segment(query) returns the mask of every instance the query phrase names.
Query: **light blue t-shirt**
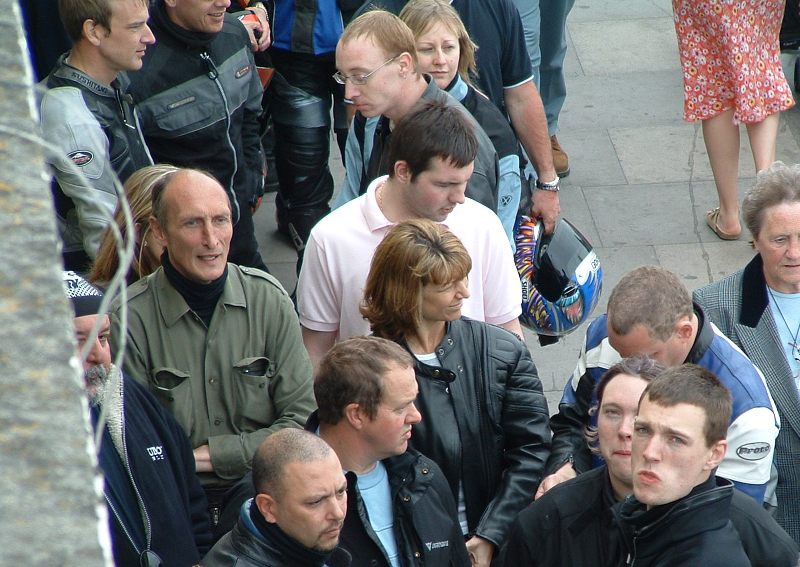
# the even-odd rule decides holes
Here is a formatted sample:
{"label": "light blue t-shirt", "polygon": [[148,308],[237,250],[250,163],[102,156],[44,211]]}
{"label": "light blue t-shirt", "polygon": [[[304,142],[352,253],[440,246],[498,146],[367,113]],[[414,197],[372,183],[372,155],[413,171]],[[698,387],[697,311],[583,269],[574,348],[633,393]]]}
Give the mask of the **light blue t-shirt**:
{"label": "light blue t-shirt", "polygon": [[393,509],[387,471],[383,463],[379,461],[371,472],[361,475],[357,475],[357,486],[365,505],[369,521],[383,547],[392,567],[400,567],[398,550],[393,528]]}
{"label": "light blue t-shirt", "polygon": [[800,357],[800,344],[795,344],[800,342],[800,307],[800,293],[790,294],[779,292],[769,287],[769,306],[779,334],[785,357],[791,369],[796,388],[800,391],[800,362],[796,359]]}

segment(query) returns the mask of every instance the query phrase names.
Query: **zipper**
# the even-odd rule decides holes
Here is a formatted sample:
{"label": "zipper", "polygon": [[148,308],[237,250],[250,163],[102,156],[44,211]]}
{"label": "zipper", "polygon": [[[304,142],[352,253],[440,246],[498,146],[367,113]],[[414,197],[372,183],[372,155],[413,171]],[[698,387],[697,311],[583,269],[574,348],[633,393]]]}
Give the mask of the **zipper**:
{"label": "zipper", "polygon": [[222,100],[225,112],[226,130],[226,140],[232,156],[233,164],[233,170],[230,178],[229,187],[229,191],[232,202],[231,204],[234,209],[236,219],[238,220],[240,216],[240,211],[238,202],[234,188],[234,180],[238,170],[238,157],[230,135],[231,119],[229,104],[226,96],[219,79],[219,71],[208,52],[204,50],[200,55],[207,68],[207,76],[212,80],[220,95]]}
{"label": "zipper", "polygon": [[116,83],[113,87],[115,98],[120,114],[122,117],[123,123],[127,128],[132,129],[136,128],[128,121],[128,117],[122,99],[121,92]]}
{"label": "zipper", "polygon": [[114,505],[108,497],[108,496],[104,491],[104,497],[106,501],[108,506],[111,510],[117,521],[122,528],[127,538],[130,542],[137,554],[137,555],[141,555],[142,551],[136,546],[136,544],[117,510]]}
{"label": "zipper", "polygon": [[[122,432],[123,451],[125,456],[124,460],[124,464],[130,480],[136,494],[143,516],[146,538],[146,550],[150,550],[151,542],[151,525],[144,501],[132,474],[128,458],[126,430],[125,432],[124,426]],[[123,414],[123,423],[124,421],[124,401],[122,410]]]}

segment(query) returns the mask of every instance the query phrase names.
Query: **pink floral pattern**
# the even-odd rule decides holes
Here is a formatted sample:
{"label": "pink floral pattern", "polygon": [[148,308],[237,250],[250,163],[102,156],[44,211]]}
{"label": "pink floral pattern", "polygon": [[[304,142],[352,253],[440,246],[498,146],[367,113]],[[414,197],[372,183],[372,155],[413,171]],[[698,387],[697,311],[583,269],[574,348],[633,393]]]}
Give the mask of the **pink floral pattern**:
{"label": "pink floral pattern", "polygon": [[788,109],[795,104],[780,63],[779,36],[785,0],[673,0],[674,18],[684,79],[684,119],[688,121],[704,120],[713,117],[730,108],[734,108],[734,123],[757,123],[774,113]]}

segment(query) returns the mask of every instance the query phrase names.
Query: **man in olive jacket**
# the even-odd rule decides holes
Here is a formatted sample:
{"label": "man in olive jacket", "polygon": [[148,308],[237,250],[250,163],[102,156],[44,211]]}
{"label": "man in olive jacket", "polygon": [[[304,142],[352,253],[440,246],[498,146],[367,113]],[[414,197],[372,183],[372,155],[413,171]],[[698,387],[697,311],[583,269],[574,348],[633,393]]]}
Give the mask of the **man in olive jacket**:
{"label": "man in olive jacket", "polygon": [[[171,411],[191,439],[197,471],[209,499],[212,520],[220,519],[225,493],[250,470],[254,452],[268,435],[281,428],[302,426],[314,407],[311,366],[301,339],[299,325],[289,297],[275,278],[259,270],[226,263],[232,228],[230,201],[221,185],[212,176],[196,170],[181,169],[169,175],[153,191],[152,232],[165,248],[160,269],[127,289],[127,333],[120,332],[123,306],[118,298],[114,306],[115,350],[121,349],[120,338],[126,337],[124,367],[128,374],[145,383],[153,394]],[[217,533],[231,528],[241,503],[252,494],[252,490],[224,503],[231,511],[229,525],[218,525]]]}

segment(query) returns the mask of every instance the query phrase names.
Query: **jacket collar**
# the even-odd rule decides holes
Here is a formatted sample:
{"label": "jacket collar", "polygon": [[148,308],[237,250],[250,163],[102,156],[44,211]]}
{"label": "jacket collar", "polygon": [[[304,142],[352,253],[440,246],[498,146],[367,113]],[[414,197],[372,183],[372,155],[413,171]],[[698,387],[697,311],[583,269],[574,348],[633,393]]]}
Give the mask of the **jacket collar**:
{"label": "jacket collar", "polygon": [[695,535],[716,529],[730,521],[730,503],[734,489],[731,481],[712,475],[708,480],[695,487],[690,494],[673,503],[655,507],[649,510],[632,496],[614,507],[614,514],[626,543],[630,546],[634,539],[638,542],[637,549],[640,554],[643,550],[643,543],[648,547],[643,557],[655,555],[670,546]]}
{"label": "jacket collar", "polygon": [[[393,495],[409,478],[409,472],[420,460],[422,456],[418,451],[408,448],[404,453],[383,459],[382,462],[386,468]],[[314,410],[309,416],[304,428],[307,431],[317,434],[320,424],[318,414],[318,410]],[[355,474],[348,471],[348,485],[355,480]],[[426,470],[423,474],[427,474]]]}
{"label": "jacket collar", "polygon": [[756,327],[768,305],[768,298],[767,294],[766,283],[763,272],[763,260],[758,253],[746,266],[743,271],[742,282],[741,310],[739,323],[752,328]]}
{"label": "jacket collar", "polygon": [[[456,373],[442,366],[433,366],[420,361],[413,353],[405,342],[401,344],[413,357],[416,373],[422,376],[451,383],[455,381],[456,377]],[[440,343],[434,352],[441,363],[455,347],[455,340],[451,332],[453,325],[461,324],[459,319],[455,321],[447,321],[446,326],[445,335]]]}
{"label": "jacket collar", "polygon": [[567,528],[573,535],[578,536],[589,526],[595,525],[598,521],[598,511],[604,525],[611,525],[613,519],[612,508],[616,503],[610,482],[606,465],[583,474],[590,475],[602,476],[601,490],[595,491],[593,501],[585,503],[584,511],[576,516],[574,521]]}
{"label": "jacket collar", "polygon": [[702,309],[697,303],[693,303],[694,313],[697,317],[698,321],[698,330],[697,335],[690,351],[686,358],[685,362],[690,363],[696,363],[704,356],[714,339],[715,334]]}
{"label": "jacket collar", "polygon": [[[99,96],[114,98],[116,95],[115,86],[119,88],[119,82],[115,79],[111,85],[106,85],[97,81],[87,74],[66,62],[69,52],[61,55],[53,71],[52,75],[61,79],[79,84],[84,88]],[[125,76],[121,72],[120,77]]]}
{"label": "jacket collar", "polygon": [[[165,327],[171,327],[191,310],[184,299],[176,289],[171,285],[161,267],[150,277],[154,280],[152,284],[158,297],[158,306]],[[220,309],[220,305],[247,308],[247,301],[241,281],[238,275],[238,267],[228,264],[228,276],[216,309]]]}

